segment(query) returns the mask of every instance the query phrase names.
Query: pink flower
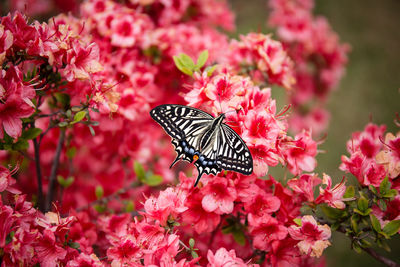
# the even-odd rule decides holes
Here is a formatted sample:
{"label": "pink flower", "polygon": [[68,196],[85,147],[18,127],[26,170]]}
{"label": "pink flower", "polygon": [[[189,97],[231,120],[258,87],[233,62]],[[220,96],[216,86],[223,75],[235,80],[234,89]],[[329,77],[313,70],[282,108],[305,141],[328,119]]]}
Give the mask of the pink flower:
{"label": "pink flower", "polygon": [[148,17],[137,13],[118,13],[113,19],[110,24],[111,28],[111,44],[115,46],[122,47],[131,47],[135,45],[138,41],[146,35],[145,31],[152,28],[152,23]]}
{"label": "pink flower", "polygon": [[99,48],[96,43],[92,43],[86,47],[84,47],[76,41],[77,42],[72,42],[72,47],[67,53],[67,67],[63,70],[67,80],[71,82],[77,79],[85,80],[90,78],[90,74],[98,72],[102,70],[102,67],[99,62]]}
{"label": "pink flower", "polygon": [[63,260],[67,254],[66,250],[60,246],[56,240],[54,233],[50,230],[44,229],[42,238],[38,239],[38,243],[35,249],[36,254],[42,266],[47,267],[55,266],[53,265],[59,261],[57,260]]}
{"label": "pink flower", "polygon": [[4,137],[3,127],[6,133],[13,138],[16,138],[20,136],[22,132],[22,123],[21,118],[29,117],[34,111],[33,107],[28,104],[27,102],[31,103],[30,100],[34,96],[34,92],[32,88],[23,85],[22,80],[22,74],[17,67],[10,67],[7,71],[1,70],[0,75],[0,138]]}
{"label": "pink flower", "polygon": [[316,175],[312,174],[303,174],[298,178],[294,178],[288,181],[288,186],[294,191],[303,195],[305,199],[309,202],[313,202],[314,200],[314,187],[321,183],[321,179]]}
{"label": "pink flower", "polygon": [[383,150],[378,153],[375,158],[377,163],[383,165],[390,178],[395,179],[400,173],[400,132],[395,136],[391,133],[387,133],[385,137]]}
{"label": "pink flower", "polygon": [[4,247],[6,243],[6,239],[7,235],[12,231],[11,227],[14,221],[14,220],[13,216],[12,218],[13,210],[11,207],[3,205],[3,204],[0,199],[1,208],[0,211],[0,247]]}
{"label": "pink flower", "polygon": [[15,191],[17,189],[12,189],[11,186],[16,183],[15,179],[14,179],[10,176],[17,170],[13,170],[11,173],[10,170],[2,166],[0,166],[0,193],[6,190],[9,191],[16,193],[19,190]]}
{"label": "pink flower", "polygon": [[207,266],[210,267],[217,267],[234,266],[243,267],[250,266],[254,266],[252,267],[260,266],[257,264],[246,264],[242,259],[237,257],[235,251],[230,249],[229,253],[224,247],[218,249],[215,253],[215,254],[210,250],[208,250],[207,256],[208,262],[209,262]]}
{"label": "pink flower", "polygon": [[270,243],[274,240],[280,240],[284,239],[287,235],[287,228],[278,222],[278,220],[271,216],[265,213],[262,217],[257,217],[250,214],[248,215],[249,229],[251,236],[252,234],[254,247],[263,250],[268,250]]}
{"label": "pink flower", "polygon": [[187,197],[186,192],[180,190],[177,188],[170,187],[165,190],[160,192],[158,198],[151,197],[144,202],[144,207],[146,212],[146,216],[159,221],[161,225],[166,225],[168,219],[173,219],[188,209],[185,205],[186,199]]}
{"label": "pink flower", "polygon": [[111,266],[121,266],[125,265],[134,266],[141,266],[140,261],[143,255],[143,250],[140,246],[136,241],[134,237],[129,235],[116,240],[112,240],[112,245],[108,248],[107,252],[107,256],[110,261],[111,259]]}
{"label": "pink flower", "polygon": [[261,217],[265,214],[271,214],[279,209],[280,205],[280,200],[276,197],[271,194],[269,194],[264,191],[260,189],[258,191],[254,192],[255,196],[244,203],[244,207],[246,212],[253,215]]}
{"label": "pink flower", "polygon": [[245,36],[240,36],[240,41],[232,40],[229,49],[225,59],[230,67],[237,73],[241,74],[242,72],[246,73],[246,68],[251,68],[255,67],[256,71],[249,71],[252,78],[257,82],[263,82],[265,81],[270,84],[277,84],[290,89],[295,81],[293,74],[293,65],[285,50],[280,42],[273,40],[270,36],[262,34],[251,33]]}
{"label": "pink flower", "polygon": [[373,185],[378,187],[386,175],[386,171],[384,166],[379,164],[373,159],[369,159],[364,156],[361,151],[357,151],[351,155],[351,159],[343,155],[341,159],[342,161],[340,168],[341,170],[352,173],[358,180],[361,185],[366,186]]}
{"label": "pink flower", "polygon": [[288,228],[288,231],[291,237],[296,240],[302,240],[296,245],[300,248],[301,253],[309,255],[312,257],[320,257],[324,249],[330,245],[330,243],[328,240],[331,236],[331,231],[329,225],[318,225],[316,221],[313,217],[309,215],[304,215],[301,220],[301,226],[295,226],[293,225]]}
{"label": "pink flower", "polygon": [[12,33],[8,30],[4,30],[4,26],[0,24],[0,64],[3,64],[6,54],[6,51],[12,46],[13,42],[13,37]]}
{"label": "pink flower", "polygon": [[340,209],[344,209],[345,208],[345,204],[343,201],[343,195],[345,194],[346,188],[345,184],[344,179],[338,184],[333,188],[331,190],[332,182],[331,177],[324,173],[323,176],[323,184],[327,186],[324,190],[321,186],[320,189],[320,194],[316,200],[315,202],[318,204],[321,203],[326,203],[330,206],[334,208]]}
{"label": "pink flower", "polygon": [[220,216],[214,212],[209,212],[205,210],[202,204],[203,196],[201,193],[196,190],[192,193],[188,199],[186,204],[189,209],[183,213],[182,217],[183,221],[187,224],[192,225],[193,228],[198,234],[212,232],[217,226],[220,222]]}
{"label": "pink flower", "polygon": [[233,211],[234,203],[237,197],[237,193],[234,186],[232,181],[225,178],[217,176],[211,181],[203,188],[201,190],[204,196],[202,200],[202,205],[204,209],[208,212],[214,212],[217,214],[231,213]]}
{"label": "pink flower", "polygon": [[101,267],[105,265],[99,260],[97,256],[93,253],[89,255],[84,253],[80,253],[78,257],[73,260],[69,261],[66,266],[67,267],[82,267],[86,266]]}
{"label": "pink flower", "polygon": [[295,175],[299,175],[303,171],[312,172],[315,168],[317,163],[315,157],[317,153],[317,144],[313,139],[312,141],[311,132],[303,130],[302,132],[296,135],[292,142],[288,137],[288,140],[282,143],[283,145],[281,148],[283,154],[288,164],[289,171]]}

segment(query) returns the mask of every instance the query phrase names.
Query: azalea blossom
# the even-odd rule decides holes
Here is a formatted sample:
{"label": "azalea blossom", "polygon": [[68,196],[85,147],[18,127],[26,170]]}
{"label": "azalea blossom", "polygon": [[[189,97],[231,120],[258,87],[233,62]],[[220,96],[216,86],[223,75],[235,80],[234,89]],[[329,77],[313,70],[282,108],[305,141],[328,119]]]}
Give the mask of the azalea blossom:
{"label": "azalea blossom", "polygon": [[328,240],[331,236],[331,228],[327,225],[318,225],[316,221],[311,215],[306,215],[301,218],[301,226],[295,226],[293,225],[288,228],[288,232],[293,239],[297,240],[301,240],[297,245],[303,254],[311,255],[313,257],[321,257],[323,250],[331,244]]}

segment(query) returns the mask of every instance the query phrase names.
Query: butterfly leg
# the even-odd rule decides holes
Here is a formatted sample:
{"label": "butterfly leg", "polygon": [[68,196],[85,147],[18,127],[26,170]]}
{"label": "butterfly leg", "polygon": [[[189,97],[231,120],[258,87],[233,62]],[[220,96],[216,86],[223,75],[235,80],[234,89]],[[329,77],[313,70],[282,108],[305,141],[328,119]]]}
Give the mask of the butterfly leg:
{"label": "butterfly leg", "polygon": [[176,158],[170,166],[169,168],[171,169],[174,165],[174,164],[180,160],[181,159],[182,159],[181,155],[179,153]]}
{"label": "butterfly leg", "polygon": [[194,186],[195,188],[199,182],[201,177],[203,173],[204,172],[199,172],[198,177],[197,176]]}

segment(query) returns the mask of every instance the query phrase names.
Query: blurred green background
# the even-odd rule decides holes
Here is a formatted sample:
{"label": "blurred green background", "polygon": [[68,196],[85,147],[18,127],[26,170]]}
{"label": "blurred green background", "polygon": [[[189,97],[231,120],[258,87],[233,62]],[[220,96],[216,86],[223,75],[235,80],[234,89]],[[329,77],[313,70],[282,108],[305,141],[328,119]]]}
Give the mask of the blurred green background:
{"label": "blurred green background", "polygon": [[[344,174],[339,168],[341,155],[347,154],[345,145],[352,132],[362,130],[370,120],[377,124],[386,124],[388,131],[395,132],[400,131],[393,122],[396,112],[400,112],[400,0],[366,0],[362,1],[348,0],[323,1],[317,0],[314,14],[326,17],[334,30],[338,33],[342,41],[350,44],[352,48],[346,73],[335,92],[331,96],[328,103],[328,108],[331,113],[331,119],[326,142],[319,148],[327,152],[317,156],[318,162],[317,173],[327,173],[338,182]],[[266,23],[268,15],[267,0],[261,0],[245,1],[241,0],[231,0],[232,7],[236,14],[237,34],[253,31],[266,33],[270,33],[274,30],[267,28]],[[366,253],[358,254],[351,250],[350,243],[343,234],[338,233],[333,235],[332,246],[327,249],[326,258],[327,266],[385,266],[378,262]],[[397,239],[390,243],[392,248],[392,253],[379,252],[400,263],[400,239],[397,234]],[[283,104],[282,93],[272,92],[278,99],[278,103]]]}

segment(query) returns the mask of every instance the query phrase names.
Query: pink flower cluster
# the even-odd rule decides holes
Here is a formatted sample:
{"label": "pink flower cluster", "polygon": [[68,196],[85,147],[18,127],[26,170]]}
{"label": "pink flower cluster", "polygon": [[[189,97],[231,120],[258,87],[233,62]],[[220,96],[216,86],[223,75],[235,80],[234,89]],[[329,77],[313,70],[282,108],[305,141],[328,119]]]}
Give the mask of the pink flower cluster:
{"label": "pink flower cluster", "polygon": [[362,132],[356,132],[352,134],[352,138],[347,143],[347,150],[350,154],[350,157],[342,155],[342,164],[340,165],[340,169],[354,175],[362,186],[367,186],[372,185],[378,188],[382,181],[389,173],[392,174],[389,178],[396,178],[399,174],[399,173],[395,166],[399,164],[399,158],[391,156],[399,152],[397,146],[391,146],[391,142],[400,142],[394,138],[387,144],[385,145],[383,138],[386,128],[384,125],[379,126],[372,123],[369,123]]}
{"label": "pink flower cluster", "polygon": [[[87,94],[94,94],[99,88],[90,85],[93,73],[100,72],[102,68],[99,62],[99,49],[95,43],[84,42],[69,26],[56,19],[51,20],[49,24],[37,22],[33,25],[28,24],[25,18],[19,12],[13,16],[9,15],[2,18],[0,26],[0,62],[3,66],[0,73],[0,123],[1,127],[0,135],[2,139],[4,135],[3,129],[12,138],[20,137],[22,130],[21,118],[27,118],[35,112],[35,105],[32,101],[36,96],[36,89],[48,93],[54,93],[55,89],[46,83],[42,66],[48,64],[51,69],[59,72],[64,79],[71,83],[66,90],[72,95],[78,94],[77,87],[72,86],[76,83],[81,83],[80,89],[84,89]],[[27,71],[36,72],[35,77],[23,78]]]}
{"label": "pink flower cluster", "polygon": [[[277,28],[277,33],[294,64],[294,74],[296,81],[293,92],[290,96],[290,101],[295,112],[290,124],[294,131],[301,131],[301,129],[313,129],[313,134],[317,135],[326,129],[327,123],[329,116],[323,105],[330,92],[334,89],[343,75],[345,66],[347,62],[347,54],[350,47],[346,44],[341,44],[337,35],[331,28],[328,22],[324,17],[312,15],[312,10],[314,6],[314,0],[272,0],[268,2],[271,9],[271,14],[269,18],[269,25]],[[316,106],[313,102],[320,102]]]}
{"label": "pink flower cluster", "polygon": [[293,64],[291,60],[288,56],[281,42],[272,39],[269,35],[251,33],[245,36],[240,36],[240,41],[236,40],[232,40],[229,45],[229,49],[225,56],[225,61],[233,73],[249,75],[253,81],[270,85],[274,85],[275,84],[290,89],[295,82]]}

